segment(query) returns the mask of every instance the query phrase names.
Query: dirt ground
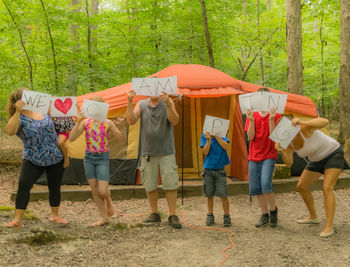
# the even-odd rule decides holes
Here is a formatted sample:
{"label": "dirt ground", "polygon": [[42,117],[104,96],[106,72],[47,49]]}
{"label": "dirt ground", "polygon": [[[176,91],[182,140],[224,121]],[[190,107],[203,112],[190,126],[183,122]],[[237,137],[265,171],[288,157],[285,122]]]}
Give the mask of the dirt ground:
{"label": "dirt ground", "polygon": [[[23,229],[9,229],[0,227],[0,266],[199,266],[218,266],[224,259],[222,251],[231,245],[229,232],[192,228],[183,221],[186,214],[187,223],[197,226],[204,226],[206,207],[204,198],[200,197],[184,198],[184,206],[178,199],[178,209],[181,213],[180,218],[183,223],[183,228],[178,230],[171,229],[166,222],[167,205],[165,199],[160,199],[160,209],[164,214],[162,223],[150,226],[144,226],[140,223],[144,217],[117,216],[110,225],[97,228],[88,227],[91,223],[98,219],[98,214],[94,203],[90,200],[86,202],[75,202],[63,201],[61,207],[61,215],[70,222],[66,225],[57,225],[49,221],[49,209],[47,201],[31,202],[28,208],[40,220],[26,220]],[[279,225],[275,228],[266,227],[259,229],[253,227],[259,216],[259,210],[255,199],[251,204],[247,195],[230,196],[232,227],[226,228],[234,233],[233,240],[236,246],[226,251],[228,259],[222,266],[350,266],[350,233],[349,216],[350,190],[340,190],[335,193],[338,202],[335,223],[335,235],[327,239],[321,239],[318,235],[324,223],[323,197],[321,192],[314,192],[315,200],[322,221],[320,225],[297,225],[295,220],[306,215],[306,210],[298,193],[277,194],[277,199],[279,210]],[[18,167],[1,167],[0,172],[0,206],[14,206],[10,199],[10,193],[16,190],[18,175]],[[117,210],[125,214],[136,216],[150,212],[146,199],[114,201]],[[20,239],[28,236],[39,227],[43,231],[50,230],[63,239],[45,245],[18,243]],[[216,227],[222,229],[222,214],[221,204],[218,199],[215,203]],[[12,212],[0,211],[0,225],[12,220]]]}

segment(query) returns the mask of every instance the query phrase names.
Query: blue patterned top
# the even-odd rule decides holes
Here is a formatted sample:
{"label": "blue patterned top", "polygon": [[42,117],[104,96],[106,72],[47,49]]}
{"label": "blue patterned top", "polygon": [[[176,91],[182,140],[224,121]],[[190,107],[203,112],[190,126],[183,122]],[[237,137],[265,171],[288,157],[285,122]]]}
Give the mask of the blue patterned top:
{"label": "blue patterned top", "polygon": [[44,118],[41,120],[34,120],[22,114],[20,116],[20,124],[19,128],[17,132],[17,136],[21,138],[24,146],[22,157],[36,165],[41,166],[50,166],[56,164],[62,160],[63,158],[62,154],[58,146],[57,140],[57,136],[54,125],[52,121],[48,115],[44,115]]}

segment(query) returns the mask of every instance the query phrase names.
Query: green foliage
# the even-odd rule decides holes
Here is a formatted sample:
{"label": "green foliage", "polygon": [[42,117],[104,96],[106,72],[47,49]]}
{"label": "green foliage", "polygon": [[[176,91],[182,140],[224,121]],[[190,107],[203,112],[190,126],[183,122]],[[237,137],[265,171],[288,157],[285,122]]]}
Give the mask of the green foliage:
{"label": "green foliage", "polygon": [[[2,0],[0,4],[0,103],[2,111],[10,92],[20,87],[31,87],[35,90],[46,92],[56,95],[77,95],[109,88],[129,81],[133,77],[142,77],[150,75],[172,64],[200,64],[209,65],[209,61],[204,33],[201,6],[198,0],[165,1],[145,0],[101,0],[98,13],[91,17],[91,5],[89,5],[89,17],[87,17],[85,1],[74,8],[80,8],[80,12],[72,12],[71,0],[43,0],[51,29],[56,54],[59,90],[55,91],[55,77],[51,45],[47,27],[40,1],[22,0],[5,0],[13,15],[20,32],[32,66],[33,84],[30,84],[29,63],[21,43],[19,33]],[[243,79],[252,83],[262,84],[259,58],[256,56],[260,46],[262,54],[264,69],[264,85],[286,91],[287,74],[286,69],[286,37],[285,0],[271,1],[271,8],[266,7],[266,1],[260,1],[259,28],[257,26],[257,0],[247,0],[246,9],[242,9],[242,1],[232,1],[222,0],[206,1],[208,21],[215,61],[215,67],[238,79]],[[327,0],[303,1],[303,44],[304,90],[313,100],[326,106],[334,103],[338,97],[339,53],[339,36],[340,6],[339,1]],[[89,24],[91,28],[90,52],[88,48],[87,34]],[[321,47],[323,41],[323,62],[321,62]],[[320,37],[321,18],[322,22],[322,43]]]}
{"label": "green foliage", "polygon": [[[29,221],[36,221],[40,220],[40,218],[32,213],[31,211],[27,210],[26,210],[24,214],[23,219]],[[4,206],[0,206],[0,212],[9,212],[14,213],[15,209],[14,207]]]}

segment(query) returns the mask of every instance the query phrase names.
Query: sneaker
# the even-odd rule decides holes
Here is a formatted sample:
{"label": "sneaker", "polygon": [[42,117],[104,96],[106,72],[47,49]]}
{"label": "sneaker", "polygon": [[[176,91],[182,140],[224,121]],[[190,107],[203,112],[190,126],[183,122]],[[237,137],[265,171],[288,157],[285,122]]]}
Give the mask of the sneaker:
{"label": "sneaker", "polygon": [[255,227],[259,227],[264,225],[268,223],[269,221],[269,215],[267,212],[266,214],[262,214],[260,219],[255,225]]}
{"label": "sneaker", "polygon": [[152,213],[142,222],[146,223],[150,223],[161,222],[161,218],[159,213]]}
{"label": "sneaker", "polygon": [[271,211],[270,209],[270,227],[275,227],[277,226],[278,216],[278,212],[277,205],[275,209],[276,210]]}
{"label": "sneaker", "polygon": [[228,214],[224,214],[223,221],[224,228],[225,227],[230,227],[232,225],[230,215]]}
{"label": "sneaker", "polygon": [[213,213],[208,213],[207,215],[206,222],[206,226],[210,226],[214,225],[215,221],[214,223],[214,217]]}
{"label": "sneaker", "polygon": [[168,217],[168,221],[169,225],[173,228],[177,228],[176,229],[183,227],[182,226],[177,215],[172,215]]}

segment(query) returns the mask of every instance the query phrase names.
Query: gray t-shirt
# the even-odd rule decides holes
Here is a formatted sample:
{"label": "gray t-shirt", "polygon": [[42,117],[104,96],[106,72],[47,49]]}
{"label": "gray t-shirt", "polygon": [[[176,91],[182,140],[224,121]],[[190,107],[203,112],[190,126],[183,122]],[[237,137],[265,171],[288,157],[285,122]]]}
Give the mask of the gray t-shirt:
{"label": "gray t-shirt", "polygon": [[140,111],[140,118],[141,120],[140,125],[139,148],[139,155],[142,156],[148,155],[153,156],[160,156],[164,155],[175,154],[174,136],[173,129],[173,125],[168,121],[166,107],[165,103],[161,101],[154,107],[152,107],[149,101],[149,97],[145,100],[141,100],[139,103]]}

